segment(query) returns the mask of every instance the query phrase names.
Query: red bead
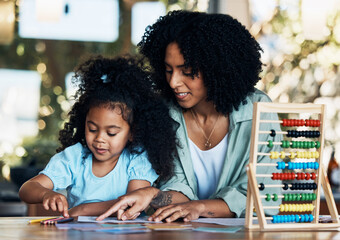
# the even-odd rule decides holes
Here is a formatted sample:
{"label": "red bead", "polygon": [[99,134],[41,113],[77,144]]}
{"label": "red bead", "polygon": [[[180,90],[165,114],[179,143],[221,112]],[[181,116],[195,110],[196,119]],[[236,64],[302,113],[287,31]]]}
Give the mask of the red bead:
{"label": "red bead", "polygon": [[316,120],[317,123],[316,123],[319,128],[320,125],[320,120]]}
{"label": "red bead", "polygon": [[316,179],[316,175],[313,171],[313,173],[311,173],[311,179],[314,180]]}
{"label": "red bead", "polygon": [[305,121],[302,119],[300,119],[299,124],[299,126],[304,126],[305,125]]}
{"label": "red bead", "polygon": [[287,124],[286,121],[287,123],[286,119],[282,119],[282,126],[287,126]]}
{"label": "red bead", "polygon": [[291,180],[294,180],[296,178],[296,174],[292,172],[291,175]]}
{"label": "red bead", "polygon": [[308,180],[310,179],[310,173],[306,173],[305,175],[305,179]]}

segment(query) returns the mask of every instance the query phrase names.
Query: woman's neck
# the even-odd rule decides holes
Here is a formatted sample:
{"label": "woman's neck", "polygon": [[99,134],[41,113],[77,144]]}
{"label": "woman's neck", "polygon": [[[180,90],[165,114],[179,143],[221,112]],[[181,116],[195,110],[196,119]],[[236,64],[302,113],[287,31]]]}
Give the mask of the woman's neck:
{"label": "woman's neck", "polygon": [[213,102],[207,102],[199,104],[198,104],[187,110],[193,111],[199,119],[203,119],[203,123],[204,122],[209,118],[213,117],[213,119],[216,115],[216,117],[221,114],[217,112]]}

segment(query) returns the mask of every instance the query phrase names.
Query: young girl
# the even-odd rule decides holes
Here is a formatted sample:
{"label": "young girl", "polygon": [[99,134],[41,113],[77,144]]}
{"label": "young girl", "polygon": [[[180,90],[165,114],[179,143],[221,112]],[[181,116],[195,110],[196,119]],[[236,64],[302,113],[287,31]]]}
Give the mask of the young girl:
{"label": "young girl", "polygon": [[[79,89],[76,94],[76,100],[69,114],[70,120],[60,132],[60,139],[62,146],[52,158],[44,170],[38,175],[24,183],[19,192],[20,198],[27,203],[42,203],[46,210],[50,209],[61,212],[63,216],[96,215],[103,212],[111,206],[116,200],[120,196],[140,188],[151,186],[158,177],[162,180],[167,179],[171,176],[173,168],[173,159],[176,155],[175,130],[174,121],[170,118],[168,109],[161,99],[152,92],[152,86],[148,77],[135,60],[128,58],[107,59],[99,56],[88,60],[76,68],[74,79],[80,80]],[[55,190],[67,189],[67,198]]]}

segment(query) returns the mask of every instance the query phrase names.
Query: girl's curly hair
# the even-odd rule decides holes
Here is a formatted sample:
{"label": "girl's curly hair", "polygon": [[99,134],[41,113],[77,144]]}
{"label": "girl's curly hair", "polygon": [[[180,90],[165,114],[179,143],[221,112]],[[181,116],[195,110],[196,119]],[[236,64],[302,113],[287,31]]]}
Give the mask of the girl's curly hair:
{"label": "girl's curly hair", "polygon": [[191,67],[194,75],[199,72],[202,74],[204,83],[207,89],[207,101],[213,101],[217,111],[226,114],[238,109],[241,103],[244,103],[247,95],[255,90],[254,87],[259,80],[259,73],[261,72],[262,64],[260,60],[260,56],[261,47],[244,26],[235,19],[228,15],[220,14],[210,14],[199,12],[177,11],[173,11],[164,16],[159,18],[157,22],[151,26],[148,26],[144,35],[141,41],[138,45],[140,52],[148,59],[152,69],[151,70],[156,86],[165,98],[176,103],[175,97],[165,78],[165,66],[164,61],[166,48],[169,43],[176,42],[178,45],[184,58],[184,66]]}
{"label": "girl's curly hair", "polygon": [[169,111],[165,103],[154,91],[150,78],[142,68],[142,63],[130,57],[121,57],[114,59],[103,58],[102,56],[97,56],[91,58],[78,66],[75,70],[73,81],[78,83],[79,88],[75,95],[75,102],[69,114],[69,120],[59,134],[59,139],[62,145],[57,151],[61,151],[67,147],[79,142],[87,148],[85,136],[85,121],[87,113],[91,107],[102,106],[112,109],[119,107],[122,113],[123,119],[127,121],[130,127],[133,139],[126,147],[131,153],[139,153],[146,150],[150,162],[161,179],[167,179],[172,175],[173,169],[173,159],[177,156],[176,143],[176,124],[169,115]]}

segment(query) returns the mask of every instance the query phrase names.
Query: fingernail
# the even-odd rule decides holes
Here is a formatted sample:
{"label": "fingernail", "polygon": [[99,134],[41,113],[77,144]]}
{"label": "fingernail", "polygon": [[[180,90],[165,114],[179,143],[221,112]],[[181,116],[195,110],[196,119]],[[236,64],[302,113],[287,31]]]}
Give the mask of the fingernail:
{"label": "fingernail", "polygon": [[124,215],[123,217],[122,215],[122,219],[123,221],[127,219],[128,218]]}

